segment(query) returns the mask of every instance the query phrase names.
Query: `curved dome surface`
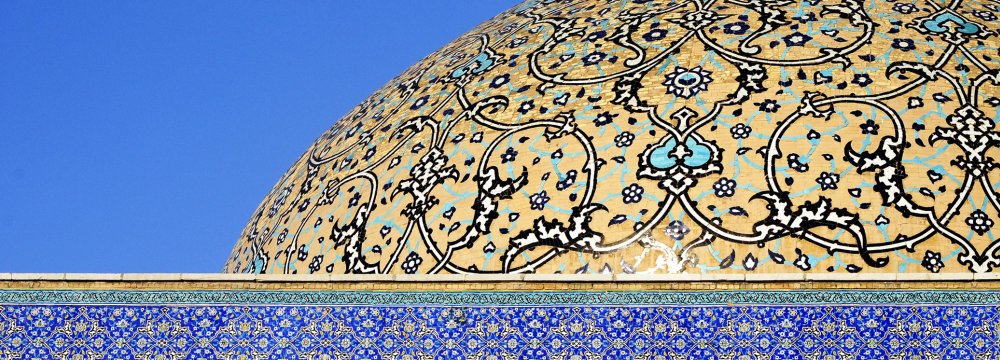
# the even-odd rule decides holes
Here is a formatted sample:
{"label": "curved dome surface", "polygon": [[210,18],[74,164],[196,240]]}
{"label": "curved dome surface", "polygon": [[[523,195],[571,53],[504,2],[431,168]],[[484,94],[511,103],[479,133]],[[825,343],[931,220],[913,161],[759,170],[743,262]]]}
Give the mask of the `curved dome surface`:
{"label": "curved dome surface", "polygon": [[1000,265],[1000,242],[992,232],[1000,220],[997,165],[1000,47],[996,30],[1000,4],[987,1],[846,0],[584,1],[529,1],[495,17],[411,67],[323,133],[287,171],[252,216],[224,269],[228,272],[277,273],[455,273],[900,272],[988,272]]}

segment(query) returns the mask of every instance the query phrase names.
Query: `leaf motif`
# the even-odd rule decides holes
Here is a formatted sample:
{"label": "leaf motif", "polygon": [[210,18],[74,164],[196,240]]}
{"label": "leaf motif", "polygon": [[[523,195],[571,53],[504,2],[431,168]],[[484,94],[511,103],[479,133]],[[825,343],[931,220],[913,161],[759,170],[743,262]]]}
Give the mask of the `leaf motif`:
{"label": "leaf motif", "polygon": [[730,267],[733,263],[735,259],[736,254],[734,249],[729,255],[720,262],[720,269],[726,269]]}
{"label": "leaf motif", "polygon": [[608,226],[620,224],[626,221],[627,217],[626,216],[622,214],[618,214],[613,217],[609,222]]}
{"label": "leaf motif", "polygon": [[768,250],[769,257],[776,263],[779,264],[784,264],[785,260],[784,256],[778,253]]}

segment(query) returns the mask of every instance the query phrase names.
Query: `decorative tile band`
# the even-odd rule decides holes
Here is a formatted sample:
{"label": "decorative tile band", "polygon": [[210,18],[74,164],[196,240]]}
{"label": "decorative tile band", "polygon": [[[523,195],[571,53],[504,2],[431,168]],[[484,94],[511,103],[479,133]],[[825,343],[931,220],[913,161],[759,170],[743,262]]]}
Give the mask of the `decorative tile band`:
{"label": "decorative tile band", "polygon": [[[590,358],[613,359],[888,359],[893,357],[951,359],[996,358],[1000,332],[1000,307],[976,303],[997,300],[997,292],[813,292],[595,293],[478,293],[468,294],[392,293],[374,294],[279,292],[241,294],[237,292],[190,292],[112,292],[3,291],[4,300],[70,302],[74,304],[0,304],[0,359],[74,359],[78,358],[151,359],[561,359]],[[337,303],[286,305],[263,304],[277,299]],[[931,301],[943,304],[903,305],[894,301]],[[235,304],[183,304],[187,301],[223,301]],[[129,304],[153,300],[164,302],[159,304]],[[115,304],[85,304],[91,301],[109,301]],[[824,304],[857,301],[864,304]],[[735,306],[716,302],[734,301]]]}
{"label": "decorative tile band", "polygon": [[86,290],[0,290],[0,304],[27,305],[67,304],[72,305],[284,305],[409,306],[534,306],[540,305],[606,306],[743,305],[882,305],[890,306],[907,305],[1000,305],[1000,291],[952,290],[889,291],[853,290],[712,291],[600,292],[578,291],[546,292],[400,292],[320,291],[244,291],[238,290],[156,291]]}

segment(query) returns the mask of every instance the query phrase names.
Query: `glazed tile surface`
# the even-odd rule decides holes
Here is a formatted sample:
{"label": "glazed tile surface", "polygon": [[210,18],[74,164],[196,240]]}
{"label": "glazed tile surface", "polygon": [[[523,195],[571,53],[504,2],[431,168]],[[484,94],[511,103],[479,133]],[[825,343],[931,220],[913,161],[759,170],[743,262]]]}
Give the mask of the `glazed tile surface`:
{"label": "glazed tile surface", "polygon": [[1000,136],[995,127],[1000,117],[1000,43],[996,29],[1000,5],[994,1],[883,0],[573,1],[532,0],[512,8],[437,51],[393,80],[322,134],[288,170],[253,214],[225,266],[225,272],[274,273],[449,273],[910,272],[990,272],[1000,265],[1000,241],[991,233],[1000,219],[996,154]]}
{"label": "glazed tile surface", "polygon": [[[406,304],[413,294],[382,293],[388,303],[362,302],[351,304],[289,304],[239,301],[238,292],[214,292],[223,303],[187,304],[178,301],[189,295],[197,297],[199,292],[15,292],[3,291],[0,296],[3,300],[25,296],[48,303],[0,305],[0,358],[84,359],[99,358],[132,359],[527,359],[677,359],[885,359],[906,357],[950,359],[995,359],[1000,332],[1000,312],[996,306],[954,304],[951,300],[996,298],[997,292],[869,292],[855,304],[836,304],[807,300],[816,293],[801,292],[795,303],[672,305],[664,294],[724,300],[735,293],[632,293],[648,300],[629,304],[580,304],[590,299],[614,300],[605,293],[554,293],[535,295],[536,300],[551,296],[564,304],[525,304],[522,297],[501,293],[479,294],[503,299],[492,305],[464,302],[469,294],[436,293],[442,304]],[[320,293],[330,299],[359,300],[343,293]],[[816,299],[850,299],[829,290]],[[119,300],[134,296],[155,302],[148,305]],[[286,301],[309,292],[285,292]],[[917,299],[935,301],[939,304],[905,304]],[[740,292],[752,298],[756,292]]]}

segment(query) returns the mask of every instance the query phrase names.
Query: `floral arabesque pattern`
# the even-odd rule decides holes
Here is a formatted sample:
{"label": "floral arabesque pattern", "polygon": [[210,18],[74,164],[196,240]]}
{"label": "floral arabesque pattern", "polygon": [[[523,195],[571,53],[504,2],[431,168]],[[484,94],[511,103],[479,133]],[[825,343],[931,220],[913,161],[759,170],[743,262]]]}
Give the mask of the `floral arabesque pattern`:
{"label": "floral arabesque pattern", "polygon": [[34,358],[56,359],[99,358],[132,359],[335,359],[569,359],[576,358],[639,359],[676,358],[720,359],[735,358],[765,359],[842,358],[886,359],[902,356],[924,356],[945,359],[994,359],[1000,328],[996,306],[929,305],[911,306],[878,305],[803,305],[743,306],[715,305],[661,306],[505,306],[275,305],[25,305],[0,306],[0,357],[7,359]]}
{"label": "floral arabesque pattern", "polygon": [[1000,206],[995,155],[1000,136],[995,127],[1000,115],[1000,42],[994,25],[1000,8],[992,1],[772,0],[624,1],[528,1],[485,23],[407,70],[324,133],[282,177],[251,218],[224,269],[228,272],[273,273],[453,273],[872,272],[990,272],[1000,265],[1000,243],[992,234]]}

